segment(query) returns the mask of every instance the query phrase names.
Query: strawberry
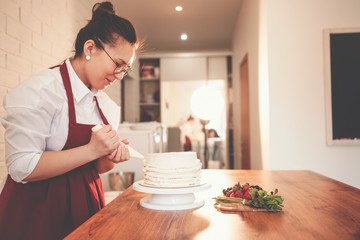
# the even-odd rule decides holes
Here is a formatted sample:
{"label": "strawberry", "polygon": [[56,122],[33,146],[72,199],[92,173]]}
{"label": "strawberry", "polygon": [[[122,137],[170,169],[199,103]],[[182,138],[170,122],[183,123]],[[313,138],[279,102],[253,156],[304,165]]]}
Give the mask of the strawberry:
{"label": "strawberry", "polygon": [[229,190],[226,194],[227,197],[231,197],[229,196],[234,193],[233,192],[232,190]]}
{"label": "strawberry", "polygon": [[248,190],[243,194],[243,198],[246,199],[252,199],[250,192],[250,190]]}
{"label": "strawberry", "polygon": [[234,196],[238,198],[242,198],[243,197],[243,193],[240,189],[238,190],[234,193]]}
{"label": "strawberry", "polygon": [[248,183],[245,183],[242,187],[243,192],[246,192],[249,188],[250,187]]}

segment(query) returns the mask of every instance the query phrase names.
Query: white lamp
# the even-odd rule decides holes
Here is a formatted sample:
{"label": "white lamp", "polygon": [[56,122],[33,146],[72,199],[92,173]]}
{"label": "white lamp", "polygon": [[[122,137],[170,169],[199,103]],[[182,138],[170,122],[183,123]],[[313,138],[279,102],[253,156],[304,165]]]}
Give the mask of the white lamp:
{"label": "white lamp", "polygon": [[193,95],[191,97],[190,103],[192,112],[199,118],[203,120],[208,120],[208,121],[217,116],[221,110],[223,106],[223,97],[221,93],[214,87],[207,85],[201,87],[194,91]]}

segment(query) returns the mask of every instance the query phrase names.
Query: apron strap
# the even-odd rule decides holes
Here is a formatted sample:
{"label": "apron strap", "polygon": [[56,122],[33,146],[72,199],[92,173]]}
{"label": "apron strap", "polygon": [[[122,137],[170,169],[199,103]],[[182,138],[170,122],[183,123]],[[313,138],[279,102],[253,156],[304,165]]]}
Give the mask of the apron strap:
{"label": "apron strap", "polygon": [[98,101],[96,96],[94,96],[94,101],[95,99],[96,105],[97,107],[99,112],[104,124],[108,125],[109,124],[99,105]]}
{"label": "apron strap", "polygon": [[64,62],[60,67],[60,72],[62,77],[68,100],[69,114],[69,120],[72,121],[76,122],[76,116],[75,112],[74,101],[72,93],[72,89],[68,72],[66,65],[66,62]]}

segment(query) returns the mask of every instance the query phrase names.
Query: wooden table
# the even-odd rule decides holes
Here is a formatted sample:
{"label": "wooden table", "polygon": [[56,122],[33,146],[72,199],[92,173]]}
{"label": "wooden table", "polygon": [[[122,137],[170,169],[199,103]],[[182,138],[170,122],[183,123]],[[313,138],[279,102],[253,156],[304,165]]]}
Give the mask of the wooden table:
{"label": "wooden table", "polygon": [[[251,170],[203,170],[203,179],[213,185],[210,189],[196,193],[196,197],[205,199],[205,205],[199,209],[171,211],[152,210],[141,207],[138,202],[148,194],[134,191],[131,187],[82,225],[65,238],[68,240],[73,239],[156,239],[219,239],[223,240],[232,239],[321,239],[360,239],[360,189],[355,188],[310,171],[273,171]],[[261,186],[264,190],[271,191],[278,187],[279,194],[285,198],[283,211],[278,213],[262,212],[220,212],[213,207],[214,201],[213,197],[220,195],[223,188],[229,187],[238,181]]]}

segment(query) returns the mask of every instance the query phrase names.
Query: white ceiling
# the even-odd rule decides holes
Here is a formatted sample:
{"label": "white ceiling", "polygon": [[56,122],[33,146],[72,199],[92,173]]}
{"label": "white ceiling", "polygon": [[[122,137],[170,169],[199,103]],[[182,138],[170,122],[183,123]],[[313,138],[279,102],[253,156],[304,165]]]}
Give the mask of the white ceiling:
{"label": "white ceiling", "polygon": [[[174,52],[205,51],[231,50],[233,33],[242,0],[112,0],[117,14],[130,20],[134,25],[141,40],[144,42],[143,51],[148,52]],[[187,41],[180,40],[180,33],[187,33],[189,37]],[[183,6],[184,10],[181,12],[174,11],[177,5]]]}

